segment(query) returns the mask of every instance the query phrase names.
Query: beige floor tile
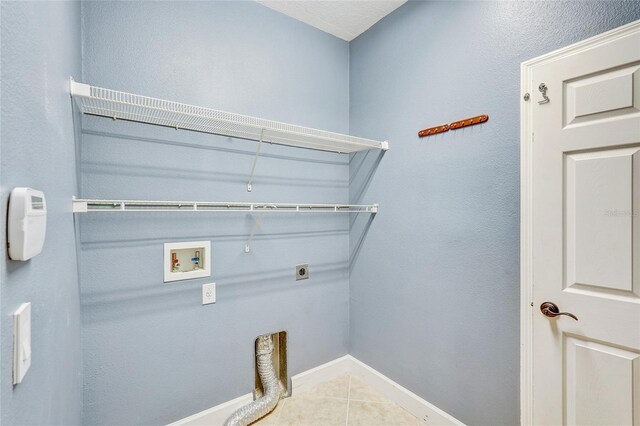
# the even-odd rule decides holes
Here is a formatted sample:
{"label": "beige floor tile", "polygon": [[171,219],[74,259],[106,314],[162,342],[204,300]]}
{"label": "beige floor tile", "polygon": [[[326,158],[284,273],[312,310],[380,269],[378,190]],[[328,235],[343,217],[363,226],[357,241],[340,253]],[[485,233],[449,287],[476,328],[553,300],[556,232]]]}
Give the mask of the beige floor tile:
{"label": "beige floor tile", "polygon": [[252,426],[273,426],[278,425],[313,426],[341,426],[346,424],[348,411],[348,425],[359,426],[392,426],[423,425],[420,421],[409,413],[353,376],[344,375],[335,379],[315,386],[291,398],[282,399],[273,412],[252,424]]}
{"label": "beige floor tile", "polygon": [[300,395],[315,398],[317,397],[322,398],[328,397],[329,398],[336,398],[347,399],[349,395],[349,383],[350,377],[347,373],[334,379],[317,385]]}
{"label": "beige floor tile", "polygon": [[347,410],[348,400],[344,399],[330,398],[314,398],[306,396],[288,398],[282,408],[278,421],[278,425],[315,426],[341,426],[346,424]]}
{"label": "beige floor tile", "polygon": [[357,401],[350,401],[349,406],[348,425],[355,426],[414,426],[421,425],[418,419],[397,405],[393,403],[365,402]]}
{"label": "beige floor tile", "polygon": [[391,401],[356,378],[352,376],[351,379],[350,392],[349,399],[358,401],[379,402],[384,402],[389,403]]}

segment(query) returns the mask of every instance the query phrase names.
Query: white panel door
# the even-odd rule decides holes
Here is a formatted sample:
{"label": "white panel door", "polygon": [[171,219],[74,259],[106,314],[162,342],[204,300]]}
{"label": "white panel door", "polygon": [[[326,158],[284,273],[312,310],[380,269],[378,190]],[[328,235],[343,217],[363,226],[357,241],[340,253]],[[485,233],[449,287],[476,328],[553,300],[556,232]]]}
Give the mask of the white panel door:
{"label": "white panel door", "polygon": [[[537,425],[640,425],[640,26],[636,25],[636,30],[532,67],[531,96],[533,142],[532,148],[533,334],[533,423]],[[560,311],[573,314],[577,319],[564,315],[549,318],[540,308],[544,302],[553,302]],[[539,103],[544,97],[538,88],[543,82],[547,88],[548,102]]]}

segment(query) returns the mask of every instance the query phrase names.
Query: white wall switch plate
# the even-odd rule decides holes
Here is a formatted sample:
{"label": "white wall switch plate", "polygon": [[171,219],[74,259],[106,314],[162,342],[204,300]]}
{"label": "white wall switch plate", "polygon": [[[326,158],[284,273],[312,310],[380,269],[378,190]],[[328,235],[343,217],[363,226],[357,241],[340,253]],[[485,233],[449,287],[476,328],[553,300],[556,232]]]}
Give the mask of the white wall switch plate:
{"label": "white wall switch plate", "polygon": [[203,284],[202,289],[202,303],[203,305],[215,303],[216,301],[216,283],[211,283],[207,284]]}
{"label": "white wall switch plate", "polygon": [[30,303],[24,303],[13,313],[14,339],[13,346],[14,350],[13,371],[13,385],[21,383],[31,364],[31,304]]}

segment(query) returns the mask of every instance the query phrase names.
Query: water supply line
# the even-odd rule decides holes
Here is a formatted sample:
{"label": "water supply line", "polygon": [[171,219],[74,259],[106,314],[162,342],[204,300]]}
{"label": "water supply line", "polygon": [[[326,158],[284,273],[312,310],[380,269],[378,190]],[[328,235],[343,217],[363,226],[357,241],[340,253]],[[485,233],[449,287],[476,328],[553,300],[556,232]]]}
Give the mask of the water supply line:
{"label": "water supply line", "polygon": [[272,411],[276,406],[281,396],[281,390],[273,365],[273,344],[271,335],[258,336],[257,343],[256,353],[258,374],[265,392],[262,397],[236,410],[226,421],[224,426],[246,426],[261,418]]}

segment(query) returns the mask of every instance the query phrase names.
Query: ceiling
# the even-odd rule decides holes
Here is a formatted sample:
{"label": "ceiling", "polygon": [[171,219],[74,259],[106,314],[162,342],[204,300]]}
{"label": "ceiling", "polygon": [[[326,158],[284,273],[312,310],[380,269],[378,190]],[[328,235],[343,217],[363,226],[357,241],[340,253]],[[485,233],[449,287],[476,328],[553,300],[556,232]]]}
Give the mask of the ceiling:
{"label": "ceiling", "polygon": [[347,41],[351,41],[364,32],[385,16],[406,2],[407,0],[274,0],[255,0],[259,3],[272,9]]}

